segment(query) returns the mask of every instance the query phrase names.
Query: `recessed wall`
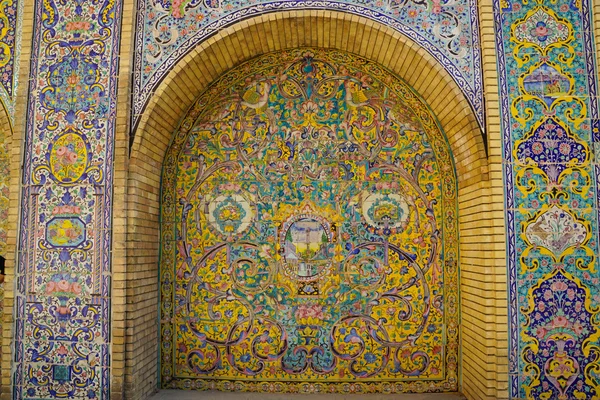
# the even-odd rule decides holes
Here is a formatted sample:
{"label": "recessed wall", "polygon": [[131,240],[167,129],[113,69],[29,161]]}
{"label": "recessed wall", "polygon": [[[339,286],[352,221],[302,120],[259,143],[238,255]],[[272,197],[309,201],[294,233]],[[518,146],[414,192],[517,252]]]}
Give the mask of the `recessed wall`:
{"label": "recessed wall", "polygon": [[499,148],[499,129],[493,117],[487,122],[488,150],[487,154],[482,134],[463,94],[449,75],[422,49],[391,29],[360,17],[341,13],[321,11],[299,11],[265,15],[233,25],[199,45],[175,67],[155,92],[136,130],[127,169],[127,207],[123,224],[116,215],[116,225],[124,226],[126,239],[123,253],[115,255],[115,264],[126,266],[125,290],[128,299],[117,319],[124,319],[125,366],[126,398],[143,399],[156,388],[157,356],[157,311],[159,235],[159,198],[162,166],[166,150],[178,123],[192,103],[212,82],[229,69],[257,55],[288,48],[307,46],[333,48],[354,53],[381,64],[403,79],[421,94],[438,118],[451,146],[457,171],[459,190],[459,209],[462,334],[462,391],[471,398],[506,398],[506,292],[502,174],[488,167],[495,158]]}

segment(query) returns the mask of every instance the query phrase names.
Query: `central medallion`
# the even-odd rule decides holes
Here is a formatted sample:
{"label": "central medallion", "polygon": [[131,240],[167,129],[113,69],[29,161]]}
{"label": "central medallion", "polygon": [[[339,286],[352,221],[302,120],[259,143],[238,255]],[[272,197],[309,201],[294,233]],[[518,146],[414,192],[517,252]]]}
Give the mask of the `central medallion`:
{"label": "central medallion", "polygon": [[279,253],[284,273],[298,283],[298,294],[305,295],[315,295],[319,293],[317,280],[327,274],[334,258],[334,248],[336,236],[336,226],[322,216],[312,213],[307,209],[303,212],[291,215],[280,227],[279,234]]}

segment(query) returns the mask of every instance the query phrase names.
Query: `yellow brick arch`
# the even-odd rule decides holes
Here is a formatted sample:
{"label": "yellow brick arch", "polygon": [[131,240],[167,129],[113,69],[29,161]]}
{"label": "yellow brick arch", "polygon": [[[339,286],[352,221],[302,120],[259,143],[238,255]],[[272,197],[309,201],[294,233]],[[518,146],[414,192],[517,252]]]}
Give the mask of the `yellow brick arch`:
{"label": "yellow brick arch", "polygon": [[471,173],[459,175],[459,181],[472,178],[473,174],[487,174],[486,164],[477,160],[486,158],[482,132],[465,96],[449,73],[425,50],[392,28],[366,18],[341,12],[308,10],[300,10],[263,15],[232,25],[200,44],[177,64],[158,87],[148,104],[133,135],[131,154],[142,150],[149,139],[153,142],[151,154],[153,159],[161,161],[172,133],[186,111],[197,97],[215,80],[229,69],[259,55],[284,49],[300,47],[323,47],[346,51],[379,63],[403,79],[423,97],[439,120],[448,138],[459,170],[463,167]]}
{"label": "yellow brick arch", "polygon": [[[496,282],[497,276],[505,275],[503,261],[504,244],[497,241],[503,237],[502,198],[493,194],[501,173],[490,170],[484,137],[466,98],[454,80],[429,53],[391,28],[359,16],[333,11],[299,10],[263,15],[236,23],[201,43],[174,67],[156,90],[140,118],[140,122],[133,132],[127,175],[127,222],[126,226],[127,272],[127,291],[148,300],[128,302],[124,312],[126,323],[131,329],[125,338],[125,345],[157,340],[156,330],[159,248],[159,219],[161,172],[166,151],[178,124],[201,93],[228,70],[259,55],[289,48],[310,47],[332,48],[353,53],[382,65],[405,81],[421,95],[438,119],[449,141],[457,171],[459,194],[460,266],[461,270],[462,336],[462,387],[464,391],[479,391],[482,385],[499,388],[494,382],[503,382],[502,371],[507,362],[503,351],[506,333],[494,331],[505,325],[496,315],[504,318],[505,304],[496,294],[506,292],[506,282]],[[155,346],[146,346],[129,357],[128,365],[135,366],[125,379],[141,385],[156,374],[158,360]],[[486,347],[501,348],[493,360],[484,358]],[[494,240],[493,247],[485,245]]]}

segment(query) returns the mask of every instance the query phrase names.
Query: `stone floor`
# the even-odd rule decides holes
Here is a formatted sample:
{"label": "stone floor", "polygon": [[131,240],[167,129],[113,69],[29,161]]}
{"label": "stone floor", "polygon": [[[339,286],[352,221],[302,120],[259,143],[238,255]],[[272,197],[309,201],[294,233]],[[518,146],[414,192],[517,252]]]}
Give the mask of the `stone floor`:
{"label": "stone floor", "polygon": [[167,390],[162,390],[150,399],[155,400],[463,400],[465,399],[462,395],[454,393],[438,394],[416,394],[394,395],[385,395],[381,394],[369,395],[325,394],[274,394],[252,393],[238,393],[207,391],[189,391]]}

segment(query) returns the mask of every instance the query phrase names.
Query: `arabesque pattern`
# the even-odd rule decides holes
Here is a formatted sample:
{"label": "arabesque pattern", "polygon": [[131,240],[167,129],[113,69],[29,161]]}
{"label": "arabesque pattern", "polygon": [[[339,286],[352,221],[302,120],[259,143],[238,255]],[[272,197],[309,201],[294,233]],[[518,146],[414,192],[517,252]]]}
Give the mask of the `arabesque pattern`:
{"label": "arabesque pattern", "polygon": [[137,0],[138,17],[136,25],[136,54],[134,72],[134,89],[133,118],[134,126],[153,92],[172,67],[197,45],[225,27],[235,23],[261,14],[294,10],[326,10],[343,12],[362,16],[381,23],[398,31],[432,54],[456,81],[470,102],[481,125],[484,117],[478,9],[476,0],[279,0],[158,0]]}
{"label": "arabesque pattern", "polygon": [[494,4],[497,31],[497,48],[500,81],[507,206],[507,237],[509,274],[510,360],[510,398],[545,399],[590,399],[600,397],[600,382],[598,377],[600,306],[598,265],[598,232],[597,183],[600,171],[592,150],[600,142],[594,51],[591,38],[590,3],[586,0],[529,1],[497,0]]}
{"label": "arabesque pattern", "polygon": [[118,62],[121,2],[108,0],[70,1],[40,1],[35,2],[35,26],[31,55],[31,73],[24,163],[18,263],[16,274],[13,388],[15,399],[84,398],[108,399],[110,391],[110,265],[113,149],[116,108],[116,81]]}
{"label": "arabesque pattern", "polygon": [[21,29],[20,29],[22,14],[23,1],[15,0],[2,0],[0,3],[0,100],[5,108],[10,119],[14,121],[17,83],[19,65],[18,61],[21,49]]}
{"label": "arabesque pattern", "polygon": [[412,392],[457,390],[458,380],[458,255],[455,174],[448,143],[427,106],[411,88],[383,68],[360,57],[333,50],[299,49],[261,56],[224,75],[200,97],[182,123],[167,154],[163,176],[161,280],[161,377],[163,387],[228,389],[275,392]]}

